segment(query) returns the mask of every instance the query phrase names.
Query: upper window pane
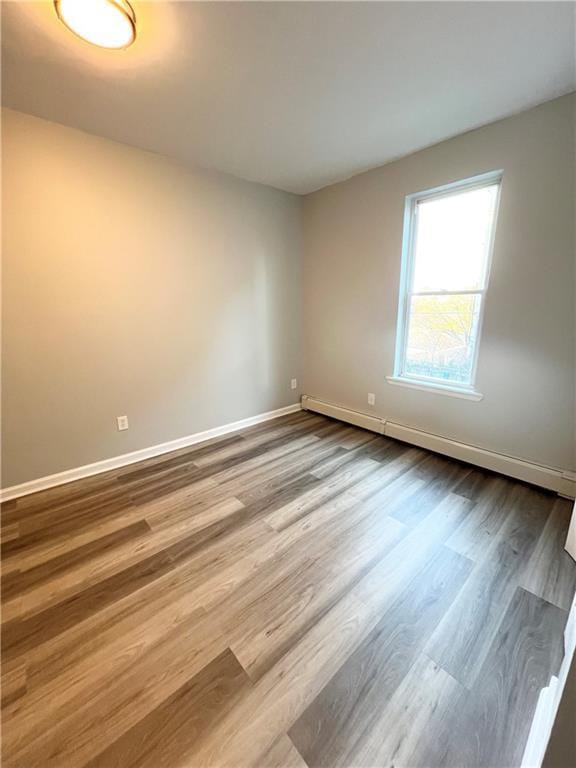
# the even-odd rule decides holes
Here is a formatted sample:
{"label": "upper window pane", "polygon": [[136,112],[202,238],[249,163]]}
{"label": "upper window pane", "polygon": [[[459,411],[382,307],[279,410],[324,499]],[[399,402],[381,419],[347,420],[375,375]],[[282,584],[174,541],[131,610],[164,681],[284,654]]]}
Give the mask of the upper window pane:
{"label": "upper window pane", "polygon": [[412,287],[412,292],[437,291],[481,290],[484,286],[498,186],[494,185],[464,191],[447,196],[418,201],[416,208],[416,227],[414,249],[414,273]]}

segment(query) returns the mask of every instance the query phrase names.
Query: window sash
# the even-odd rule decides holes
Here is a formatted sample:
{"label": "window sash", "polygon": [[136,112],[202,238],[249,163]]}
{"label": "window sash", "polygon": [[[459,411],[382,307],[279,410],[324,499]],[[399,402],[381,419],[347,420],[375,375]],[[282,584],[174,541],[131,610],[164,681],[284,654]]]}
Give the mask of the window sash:
{"label": "window sash", "polygon": [[[502,171],[497,171],[406,197],[404,223],[399,305],[395,357],[394,376],[408,381],[442,385],[448,387],[473,390],[476,376],[484,314],[485,298],[489,278],[501,189]],[[422,202],[457,195],[463,192],[497,185],[497,190],[482,286],[476,289],[417,291],[413,290],[418,205]],[[406,372],[406,362],[411,303],[412,296],[449,296],[452,295],[479,295],[479,311],[477,331],[472,352],[473,360],[469,381],[465,383],[453,380],[411,374]]]}
{"label": "window sash", "polygon": [[[477,290],[455,291],[413,292],[406,294],[406,311],[404,335],[405,341],[402,351],[401,366],[395,375],[413,381],[419,381],[452,386],[463,389],[472,388],[475,379],[479,345],[484,306],[485,289]],[[406,371],[410,318],[411,297],[416,296],[449,296],[452,295],[474,295],[479,296],[479,312],[477,324],[477,331],[472,352],[473,360],[469,382],[464,382],[456,380],[430,376],[422,374],[416,374]]]}
{"label": "window sash", "polygon": [[448,290],[413,291],[409,291],[409,296],[439,296],[462,295],[484,294],[487,288],[483,287],[476,289]]}

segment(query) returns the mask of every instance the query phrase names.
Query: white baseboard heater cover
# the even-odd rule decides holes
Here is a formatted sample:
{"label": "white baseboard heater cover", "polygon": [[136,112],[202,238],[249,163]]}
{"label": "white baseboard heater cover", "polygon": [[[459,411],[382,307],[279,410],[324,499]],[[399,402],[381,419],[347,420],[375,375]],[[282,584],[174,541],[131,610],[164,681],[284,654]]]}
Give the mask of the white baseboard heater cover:
{"label": "white baseboard heater cover", "polygon": [[548,489],[568,498],[574,498],[576,491],[576,474],[536,464],[423,431],[313,397],[304,394],[301,407],[375,432],[429,450]]}
{"label": "white baseboard heater cover", "polygon": [[302,398],[302,408],[305,410],[310,410],[363,428],[380,434],[384,434],[385,424],[385,420],[374,416],[350,409],[305,395]]}

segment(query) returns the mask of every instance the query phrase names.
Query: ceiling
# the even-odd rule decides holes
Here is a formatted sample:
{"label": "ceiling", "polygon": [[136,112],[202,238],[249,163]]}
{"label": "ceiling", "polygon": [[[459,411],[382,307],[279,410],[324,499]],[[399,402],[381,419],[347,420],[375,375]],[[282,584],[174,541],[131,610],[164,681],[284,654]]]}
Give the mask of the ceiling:
{"label": "ceiling", "polygon": [[162,154],[190,166],[214,169],[297,193],[305,193],[576,89],[575,4],[568,2],[144,2],[132,0],[140,30],[136,43],[125,51],[108,51],[91,46],[70,34],[56,18],[51,2],[2,2],[3,101],[6,106]]}

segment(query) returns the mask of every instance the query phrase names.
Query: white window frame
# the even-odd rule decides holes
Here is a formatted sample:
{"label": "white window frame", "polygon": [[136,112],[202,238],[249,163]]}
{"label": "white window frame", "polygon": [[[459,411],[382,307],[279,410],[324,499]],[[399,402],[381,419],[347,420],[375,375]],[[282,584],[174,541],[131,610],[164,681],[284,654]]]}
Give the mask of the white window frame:
{"label": "white window frame", "polygon": [[[479,400],[483,397],[475,388],[478,360],[484,316],[485,301],[489,280],[500,199],[503,171],[497,170],[406,196],[405,203],[402,254],[394,371],[394,376],[386,376],[389,383],[426,391],[431,391],[472,400]],[[427,291],[418,292],[412,291],[415,259],[415,234],[417,230],[416,216],[419,202],[451,196],[466,191],[496,185],[498,186],[483,283],[479,289],[467,290]],[[480,295],[480,304],[477,333],[474,347],[470,385],[461,385],[457,383],[431,377],[413,375],[405,372],[406,350],[408,331],[410,300],[413,295],[461,295],[464,294]]]}

